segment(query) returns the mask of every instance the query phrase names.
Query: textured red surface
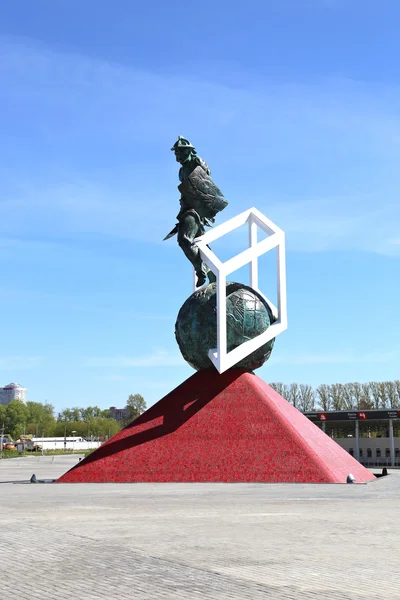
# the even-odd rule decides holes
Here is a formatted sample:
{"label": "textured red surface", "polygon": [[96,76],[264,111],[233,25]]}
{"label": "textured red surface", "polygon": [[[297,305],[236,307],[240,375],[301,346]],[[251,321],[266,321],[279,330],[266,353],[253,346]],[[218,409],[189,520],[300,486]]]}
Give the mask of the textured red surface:
{"label": "textured red surface", "polygon": [[351,472],[359,483],[374,479],[373,475],[257,376],[238,369],[230,370],[221,375],[213,369],[196,373],[60,478],[58,482],[273,482],[344,483]]}

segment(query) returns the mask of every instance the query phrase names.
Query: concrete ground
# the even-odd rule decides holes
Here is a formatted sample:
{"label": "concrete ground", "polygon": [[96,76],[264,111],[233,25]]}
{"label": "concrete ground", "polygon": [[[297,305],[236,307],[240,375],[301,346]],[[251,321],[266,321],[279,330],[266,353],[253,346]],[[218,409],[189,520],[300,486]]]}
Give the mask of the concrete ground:
{"label": "concrete ground", "polygon": [[45,600],[143,599],[188,600],[200,598],[205,600],[250,599],[353,599],[400,599],[400,521],[398,514],[400,495],[400,472],[396,471],[367,485],[215,484],[26,484],[34,472],[39,480],[57,478],[77,461],[77,456],[33,457],[0,461],[0,599],[6,600],[16,597]]}

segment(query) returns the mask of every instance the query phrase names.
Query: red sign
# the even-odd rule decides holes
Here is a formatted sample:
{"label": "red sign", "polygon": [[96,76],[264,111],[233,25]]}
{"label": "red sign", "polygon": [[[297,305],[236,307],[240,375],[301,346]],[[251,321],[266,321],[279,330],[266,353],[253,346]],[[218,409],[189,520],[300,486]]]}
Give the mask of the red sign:
{"label": "red sign", "polygon": [[368,418],[366,413],[364,412],[359,412],[358,415],[358,419],[363,420],[367,420],[367,418]]}
{"label": "red sign", "polygon": [[326,421],[327,419],[327,415],[324,413],[319,413],[318,415],[320,420],[322,421]]}

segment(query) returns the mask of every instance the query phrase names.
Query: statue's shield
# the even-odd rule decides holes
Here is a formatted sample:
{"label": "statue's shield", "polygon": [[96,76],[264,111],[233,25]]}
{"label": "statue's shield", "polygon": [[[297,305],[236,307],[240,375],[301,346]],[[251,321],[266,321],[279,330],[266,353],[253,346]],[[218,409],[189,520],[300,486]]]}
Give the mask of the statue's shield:
{"label": "statue's shield", "polygon": [[201,166],[197,166],[188,177],[178,187],[184,199],[186,205],[196,210],[200,217],[213,218],[215,215],[226,207],[228,203],[224,198],[222,193],[212,180],[210,176],[204,170]]}

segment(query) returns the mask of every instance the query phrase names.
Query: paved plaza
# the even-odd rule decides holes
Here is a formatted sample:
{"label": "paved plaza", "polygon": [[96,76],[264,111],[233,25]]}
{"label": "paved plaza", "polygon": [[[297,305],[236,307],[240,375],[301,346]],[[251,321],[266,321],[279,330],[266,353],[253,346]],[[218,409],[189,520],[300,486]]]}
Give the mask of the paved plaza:
{"label": "paved plaza", "polygon": [[25,484],[34,472],[39,480],[57,478],[78,460],[72,456],[51,457],[32,457],[0,461],[0,598],[6,600],[17,597],[45,600],[219,599],[323,599],[400,599],[400,523],[398,512],[400,500],[400,470],[367,485],[215,484]]}

